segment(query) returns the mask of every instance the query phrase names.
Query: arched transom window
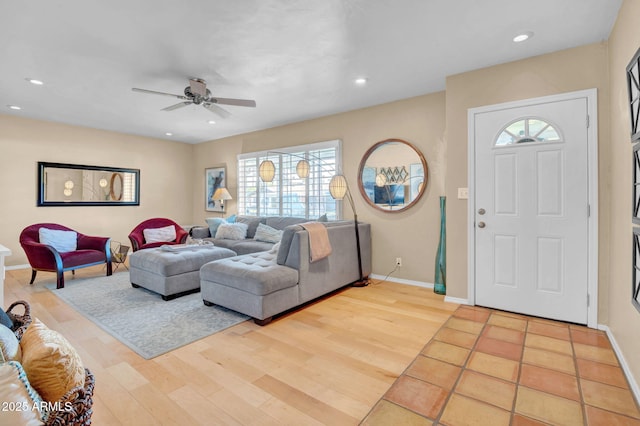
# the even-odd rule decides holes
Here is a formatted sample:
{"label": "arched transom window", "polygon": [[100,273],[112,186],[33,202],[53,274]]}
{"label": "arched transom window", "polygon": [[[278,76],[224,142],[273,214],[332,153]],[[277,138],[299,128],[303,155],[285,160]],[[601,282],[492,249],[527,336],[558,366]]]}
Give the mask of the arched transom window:
{"label": "arched transom window", "polygon": [[495,142],[495,146],[501,146],[526,143],[538,142],[557,142],[562,140],[559,132],[553,125],[546,121],[539,118],[535,118],[531,117],[517,120],[507,125],[499,134]]}

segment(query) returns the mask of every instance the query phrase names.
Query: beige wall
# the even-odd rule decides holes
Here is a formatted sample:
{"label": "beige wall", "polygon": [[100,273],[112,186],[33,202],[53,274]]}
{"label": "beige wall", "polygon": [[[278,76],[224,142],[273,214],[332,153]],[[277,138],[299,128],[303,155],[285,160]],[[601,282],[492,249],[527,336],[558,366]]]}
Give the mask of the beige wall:
{"label": "beige wall", "polygon": [[446,86],[447,157],[446,193],[449,201],[447,216],[447,267],[448,273],[447,292],[449,296],[466,299],[468,291],[467,226],[467,200],[456,200],[457,187],[468,187],[467,165],[468,157],[467,114],[469,108],[586,89],[597,88],[598,95],[599,135],[599,200],[600,204],[599,217],[599,323],[606,322],[609,275],[608,251],[609,247],[609,180],[607,171],[609,163],[609,93],[607,69],[607,44],[599,43],[562,51],[448,77]]}
{"label": "beige wall", "polygon": [[[160,216],[170,217],[181,223],[189,223],[192,218],[192,196],[191,163],[193,152],[192,145],[98,130],[27,119],[0,114],[0,193],[2,200],[0,210],[0,244],[12,249],[12,256],[7,258],[7,266],[28,264],[18,241],[21,230],[30,224],[42,222],[53,222],[63,224],[86,234],[109,236],[121,242],[128,242],[127,235],[136,224],[149,217]],[[37,169],[38,161],[132,168],[141,169],[141,206],[67,207],[36,207]]]}
{"label": "beige wall", "polygon": [[[236,197],[236,154],[338,139],[343,143],[343,171],[351,187],[359,219],[372,224],[373,252],[373,274],[385,275],[393,269],[396,257],[403,257],[403,267],[394,273],[392,277],[421,282],[433,282],[435,255],[438,243],[439,221],[439,198],[444,188],[444,147],[443,138],[445,118],[444,93],[436,93],[373,107],[251,133],[196,145],[193,177],[196,189],[193,205],[195,223],[204,224],[205,217],[219,215],[204,211],[204,168],[226,164],[231,195]],[[429,169],[429,180],[426,192],[417,205],[405,212],[387,213],[376,210],[364,202],[357,188],[356,178],[360,161],[364,153],[375,143],[390,138],[400,138],[413,144],[425,154]],[[229,205],[229,212],[236,212],[236,205],[233,200]],[[349,207],[345,206],[345,218],[353,217]]]}
{"label": "beige wall", "polygon": [[616,339],[636,380],[640,380],[640,364],[638,363],[640,351],[640,342],[638,330],[640,326],[640,313],[631,305],[632,261],[631,247],[632,175],[632,145],[630,141],[630,116],[629,112],[625,70],[627,65],[640,45],[640,33],[637,27],[640,15],[640,2],[633,0],[626,0],[623,4],[609,39],[609,68],[611,101],[610,120],[611,124],[610,165],[607,170],[611,177],[611,185],[605,189],[609,194],[610,223],[607,229],[610,237],[610,250],[607,254],[607,260],[610,264],[609,293],[608,307],[609,313],[608,325]]}

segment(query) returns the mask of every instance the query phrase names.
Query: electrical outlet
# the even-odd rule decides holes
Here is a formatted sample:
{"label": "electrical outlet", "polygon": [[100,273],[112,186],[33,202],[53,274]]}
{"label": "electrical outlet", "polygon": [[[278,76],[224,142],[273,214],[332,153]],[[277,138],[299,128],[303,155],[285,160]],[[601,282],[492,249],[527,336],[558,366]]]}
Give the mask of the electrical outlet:
{"label": "electrical outlet", "polygon": [[396,259],[396,266],[401,267],[402,265],[402,258],[398,257]]}

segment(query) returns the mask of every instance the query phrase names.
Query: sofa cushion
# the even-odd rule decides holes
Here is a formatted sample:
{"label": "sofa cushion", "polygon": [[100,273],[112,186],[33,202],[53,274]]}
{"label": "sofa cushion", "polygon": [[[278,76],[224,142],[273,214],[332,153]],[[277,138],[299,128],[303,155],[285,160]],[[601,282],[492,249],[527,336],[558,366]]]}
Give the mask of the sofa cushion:
{"label": "sofa cushion", "polygon": [[46,401],[54,402],[60,399],[65,393],[74,388],[84,386],[85,372],[82,362],[77,352],[61,334],[48,328],[36,318],[25,332],[20,343],[22,350],[22,365],[31,384]]}
{"label": "sofa cushion", "polygon": [[298,281],[298,270],[285,266],[277,265],[275,261],[275,253],[263,252],[255,253],[224,259],[209,263],[203,266],[200,271],[201,280],[214,282],[228,287],[232,287],[256,295],[261,296],[269,294],[279,290],[295,286]]}
{"label": "sofa cushion", "polygon": [[0,400],[4,405],[0,412],[0,424],[5,425],[23,425],[27,426],[36,425],[42,425],[44,419],[40,409],[43,405],[41,398],[31,385],[22,367],[19,363],[13,361],[4,364],[0,364]]}
{"label": "sofa cushion", "polygon": [[154,243],[159,242],[172,242],[176,240],[176,231],[174,225],[169,225],[164,227],[158,228],[148,228],[143,230],[144,239],[146,244]]}
{"label": "sofa cushion", "polygon": [[228,222],[223,218],[206,218],[205,221],[206,221],[209,228],[209,230],[210,236],[214,237],[216,234],[218,227],[222,224]]}
{"label": "sofa cushion", "polygon": [[282,236],[283,231],[271,227],[271,226],[260,223],[257,227],[255,234],[253,238],[257,241],[261,241],[266,242],[275,243],[279,242]]}
{"label": "sofa cushion", "polygon": [[304,218],[290,217],[267,217],[265,223],[267,225],[279,230],[284,230],[288,226],[306,222],[309,220]]}
{"label": "sofa cushion", "polygon": [[77,232],[73,231],[55,230],[42,227],[39,230],[39,241],[40,243],[52,246],[55,250],[61,253],[73,251],[77,249]]}
{"label": "sofa cushion", "polygon": [[[262,222],[263,224],[265,219],[257,216],[245,216],[239,215],[236,219],[236,223],[243,223],[248,225],[247,233],[246,238],[254,239],[255,234],[257,229]],[[214,235],[216,234],[211,234]]]}
{"label": "sofa cushion", "polygon": [[218,227],[215,237],[217,239],[245,240],[247,233],[248,225],[241,223],[223,223]]}

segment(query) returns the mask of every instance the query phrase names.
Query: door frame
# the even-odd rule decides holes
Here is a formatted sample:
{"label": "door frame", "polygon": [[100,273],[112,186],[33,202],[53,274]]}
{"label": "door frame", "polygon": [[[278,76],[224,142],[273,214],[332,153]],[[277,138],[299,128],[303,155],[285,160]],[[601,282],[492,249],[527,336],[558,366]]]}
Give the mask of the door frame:
{"label": "door frame", "polygon": [[587,144],[588,200],[590,213],[588,219],[588,258],[587,273],[588,289],[587,326],[591,328],[597,328],[598,324],[598,224],[598,126],[597,103],[597,89],[590,89],[491,105],[468,109],[468,189],[469,193],[467,215],[468,241],[468,304],[475,305],[476,299],[476,281],[475,266],[476,251],[475,228],[476,209],[475,198],[475,115],[499,110],[524,107],[545,103],[587,98],[587,114],[585,118],[587,125]]}

